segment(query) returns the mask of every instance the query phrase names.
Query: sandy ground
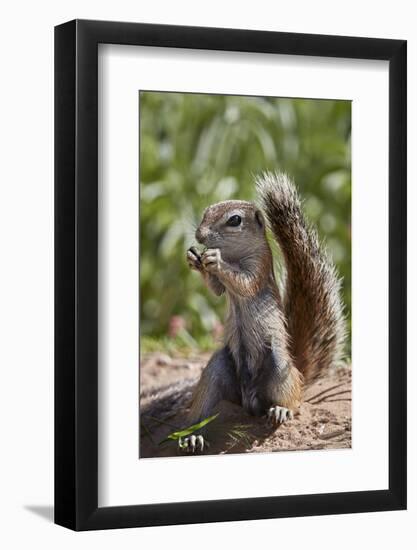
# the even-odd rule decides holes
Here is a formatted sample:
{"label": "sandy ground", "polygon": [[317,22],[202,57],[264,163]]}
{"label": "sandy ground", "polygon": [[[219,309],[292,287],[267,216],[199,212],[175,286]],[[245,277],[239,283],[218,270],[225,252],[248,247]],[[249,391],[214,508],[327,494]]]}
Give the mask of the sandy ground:
{"label": "sandy ground", "polygon": [[[221,402],[218,409],[219,415],[210,425],[207,435],[209,446],[204,450],[204,454],[212,454],[324,449],[329,448],[346,448],[351,446],[351,367],[346,367],[332,371],[306,389],[304,401],[295,416],[294,420],[277,428],[272,428],[267,425],[265,418],[255,418],[246,414],[242,408],[229,402]],[[160,444],[170,433],[188,426],[186,415],[194,386],[209,357],[208,353],[189,357],[173,357],[160,353],[153,353],[142,357],[140,377],[140,454],[141,458],[184,454],[173,441]]]}

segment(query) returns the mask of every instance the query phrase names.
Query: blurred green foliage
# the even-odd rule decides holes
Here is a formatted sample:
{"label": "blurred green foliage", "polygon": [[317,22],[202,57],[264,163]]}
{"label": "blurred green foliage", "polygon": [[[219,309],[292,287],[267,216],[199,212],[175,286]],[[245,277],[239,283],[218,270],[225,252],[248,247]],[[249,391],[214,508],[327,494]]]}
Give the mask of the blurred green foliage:
{"label": "blurred green foliage", "polygon": [[140,268],[141,334],[143,340],[166,338],[172,317],[179,316],[184,322],[183,332],[194,341],[206,338],[223,318],[225,300],[214,296],[205,288],[200,277],[189,269],[186,262],[186,250],[195,243],[194,232],[205,206],[227,199],[256,200],[253,175],[267,169],[287,172],[295,181],[302,195],[307,216],[317,227],[320,235],[325,241],[343,279],[343,290],[347,316],[350,324],[351,290],[351,246],[350,225],[351,203],[351,102],[345,101],[210,95],[159,92],[140,92]]}

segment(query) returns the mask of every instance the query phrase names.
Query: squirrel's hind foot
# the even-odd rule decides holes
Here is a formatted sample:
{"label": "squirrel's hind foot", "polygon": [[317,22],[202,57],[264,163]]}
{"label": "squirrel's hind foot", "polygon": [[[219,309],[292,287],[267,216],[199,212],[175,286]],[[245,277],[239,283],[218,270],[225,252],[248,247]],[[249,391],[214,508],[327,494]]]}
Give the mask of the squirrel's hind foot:
{"label": "squirrel's hind foot", "polygon": [[273,426],[278,426],[285,422],[289,421],[293,419],[293,411],[284,407],[276,405],[269,408],[267,415],[267,419],[269,424]]}
{"label": "squirrel's hind foot", "polygon": [[181,452],[184,452],[194,454],[201,452],[203,452],[205,444],[204,437],[201,435],[191,435],[183,438],[179,438],[178,443],[178,447]]}

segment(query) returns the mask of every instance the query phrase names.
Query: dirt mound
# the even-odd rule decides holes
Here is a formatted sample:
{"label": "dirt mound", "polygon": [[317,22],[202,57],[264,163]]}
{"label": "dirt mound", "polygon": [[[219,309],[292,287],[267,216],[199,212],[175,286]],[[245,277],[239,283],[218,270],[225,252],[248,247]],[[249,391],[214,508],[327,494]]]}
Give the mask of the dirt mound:
{"label": "dirt mound", "polygon": [[[320,379],[306,389],[303,403],[295,415],[294,420],[277,428],[272,428],[267,425],[265,418],[256,418],[249,415],[239,406],[225,401],[221,402],[217,410],[220,414],[210,425],[207,435],[209,446],[205,449],[204,454],[215,454],[252,452],[266,452],[336,448],[347,448],[351,446],[351,367],[338,368]],[[157,352],[143,357],[141,361],[140,384],[140,458],[182,455],[176,443],[172,441],[160,444],[171,433],[188,426],[186,417],[193,388],[209,357],[206,353],[190,357],[172,357]]]}

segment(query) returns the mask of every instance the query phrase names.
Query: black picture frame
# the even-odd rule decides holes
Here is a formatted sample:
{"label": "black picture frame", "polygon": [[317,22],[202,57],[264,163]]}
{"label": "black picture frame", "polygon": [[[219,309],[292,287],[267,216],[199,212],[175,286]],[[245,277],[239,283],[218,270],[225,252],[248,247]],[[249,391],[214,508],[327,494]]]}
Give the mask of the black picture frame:
{"label": "black picture frame", "polygon": [[[96,21],[75,20],[55,27],[55,523],[76,530],[84,530],[146,526],[394,510],[406,509],[406,41],[212,28],[204,28]],[[202,49],[245,52],[381,60],[389,61],[389,489],[328,494],[315,494],[98,508],[98,352],[97,347],[98,325],[98,83],[98,43]]]}

